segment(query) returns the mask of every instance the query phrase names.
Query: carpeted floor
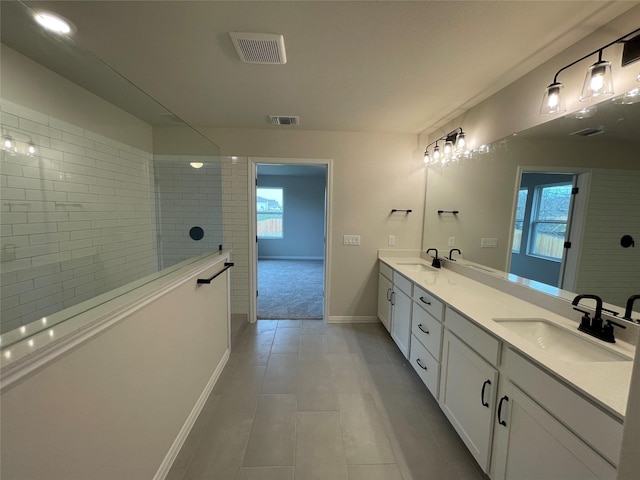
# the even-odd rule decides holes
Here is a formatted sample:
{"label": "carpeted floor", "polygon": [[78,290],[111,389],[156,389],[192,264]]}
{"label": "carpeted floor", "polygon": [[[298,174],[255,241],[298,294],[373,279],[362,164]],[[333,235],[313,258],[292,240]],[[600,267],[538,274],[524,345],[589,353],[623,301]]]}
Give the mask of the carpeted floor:
{"label": "carpeted floor", "polygon": [[258,306],[257,311],[259,319],[296,319],[323,318],[323,261],[319,260],[258,260]]}

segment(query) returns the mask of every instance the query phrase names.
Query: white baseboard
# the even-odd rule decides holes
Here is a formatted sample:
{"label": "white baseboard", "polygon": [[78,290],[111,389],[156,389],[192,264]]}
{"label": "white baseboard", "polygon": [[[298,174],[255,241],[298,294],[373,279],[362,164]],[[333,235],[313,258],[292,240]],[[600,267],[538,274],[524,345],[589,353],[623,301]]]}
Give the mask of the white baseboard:
{"label": "white baseboard", "polygon": [[230,356],[230,351],[228,348],[224,354],[206,385],[203,391],[173,443],[155,475],[152,480],[164,480],[168,474],[170,469],[185,441],[207,400],[213,388],[220,376]]}
{"label": "white baseboard", "polygon": [[329,316],[326,321],[326,323],[375,323],[379,322],[378,316]]}
{"label": "white baseboard", "polygon": [[323,260],[323,256],[260,256],[257,260],[316,260],[320,261]]}

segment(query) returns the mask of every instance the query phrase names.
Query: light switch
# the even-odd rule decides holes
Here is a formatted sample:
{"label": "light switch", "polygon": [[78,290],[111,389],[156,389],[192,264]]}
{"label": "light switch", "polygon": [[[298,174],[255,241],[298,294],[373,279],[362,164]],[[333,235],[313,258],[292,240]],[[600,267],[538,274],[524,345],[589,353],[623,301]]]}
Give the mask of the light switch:
{"label": "light switch", "polygon": [[497,248],[497,244],[498,240],[497,238],[481,238],[481,248]]}
{"label": "light switch", "polygon": [[360,244],[361,239],[360,235],[344,235],[343,238],[343,243],[344,245],[355,246],[359,246]]}
{"label": "light switch", "polygon": [[389,235],[388,238],[388,246],[395,246],[396,242],[396,237],[393,235]]}
{"label": "light switch", "polygon": [[448,245],[449,247],[453,247],[455,244],[455,237],[449,237],[448,240]]}

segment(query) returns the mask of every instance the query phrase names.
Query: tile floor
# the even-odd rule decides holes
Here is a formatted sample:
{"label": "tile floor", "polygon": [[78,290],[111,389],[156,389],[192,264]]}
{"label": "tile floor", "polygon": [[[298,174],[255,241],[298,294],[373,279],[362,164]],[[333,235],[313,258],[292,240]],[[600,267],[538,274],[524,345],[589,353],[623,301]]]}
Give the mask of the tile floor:
{"label": "tile floor", "polygon": [[328,325],[316,320],[261,320],[245,327],[234,344],[229,361],[172,467],[167,480],[417,480],[487,480],[440,410],[436,402],[381,324],[354,324]]}

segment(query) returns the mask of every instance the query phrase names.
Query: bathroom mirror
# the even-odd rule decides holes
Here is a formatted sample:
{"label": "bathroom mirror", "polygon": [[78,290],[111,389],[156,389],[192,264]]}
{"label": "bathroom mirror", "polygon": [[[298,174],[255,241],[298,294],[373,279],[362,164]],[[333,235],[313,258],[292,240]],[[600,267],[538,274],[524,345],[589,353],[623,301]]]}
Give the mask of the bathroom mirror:
{"label": "bathroom mirror", "polygon": [[[1,296],[0,346],[4,348],[154,280],[187,263],[217,251],[222,241],[222,173],[220,148],[69,37],[60,37],[45,31],[33,21],[33,10],[23,2],[1,2],[2,93],[0,100],[0,124],[3,140],[0,150],[0,196],[2,211],[2,232],[0,240]],[[194,224],[203,230],[197,241],[188,235]]]}
{"label": "bathroom mirror", "polygon": [[[640,239],[640,163],[638,156],[640,141],[640,96],[637,91],[604,102],[578,113],[564,116],[500,140],[456,163],[428,167],[423,239],[423,250],[434,247],[445,256],[450,248],[461,248],[464,260],[504,272],[511,272],[513,250],[536,256],[535,248],[523,241],[532,238],[534,228],[522,236],[523,208],[517,208],[517,198],[524,194],[520,187],[523,174],[566,174],[580,187],[572,205],[573,221],[568,221],[570,248],[565,250],[568,254],[556,281],[543,282],[573,292],[598,294],[608,303],[623,307],[629,295],[640,293],[640,249],[623,240],[628,236]],[[553,178],[538,182],[539,190],[528,189],[529,194],[540,196],[542,186],[558,184]],[[536,279],[536,270],[524,270],[518,272],[521,277]],[[555,224],[556,233],[564,231],[565,226]],[[537,222],[535,215],[529,220],[529,226]],[[556,241],[564,242],[563,235],[556,235]],[[519,229],[514,229],[517,214]],[[457,214],[445,213],[457,209]]]}

